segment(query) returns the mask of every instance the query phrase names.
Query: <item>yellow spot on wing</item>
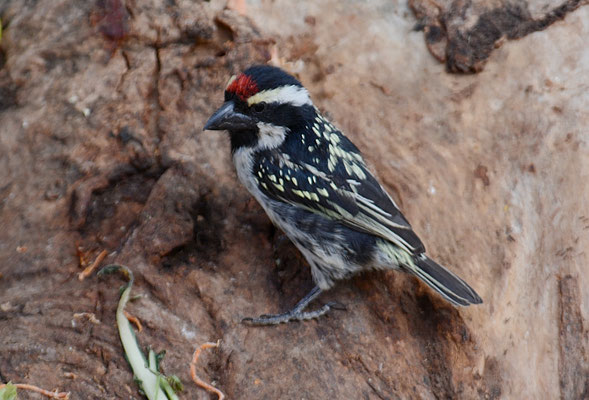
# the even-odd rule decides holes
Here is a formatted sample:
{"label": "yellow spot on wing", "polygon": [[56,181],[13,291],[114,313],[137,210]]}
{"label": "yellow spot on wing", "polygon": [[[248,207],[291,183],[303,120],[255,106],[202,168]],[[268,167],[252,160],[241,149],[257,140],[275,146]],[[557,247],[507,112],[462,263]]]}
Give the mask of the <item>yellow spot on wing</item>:
{"label": "yellow spot on wing", "polygon": [[329,193],[326,189],[322,188],[318,188],[316,189],[318,193],[325,197],[329,197]]}
{"label": "yellow spot on wing", "polygon": [[355,164],[352,164],[352,168],[355,174],[361,179],[366,179],[366,175],[362,169]]}
{"label": "yellow spot on wing", "polygon": [[352,173],[351,169],[348,164],[349,163],[343,163],[345,169],[347,174],[350,175]]}
{"label": "yellow spot on wing", "polygon": [[333,160],[333,159],[331,156],[328,160],[328,168],[330,172],[333,172],[335,170],[335,166]]}

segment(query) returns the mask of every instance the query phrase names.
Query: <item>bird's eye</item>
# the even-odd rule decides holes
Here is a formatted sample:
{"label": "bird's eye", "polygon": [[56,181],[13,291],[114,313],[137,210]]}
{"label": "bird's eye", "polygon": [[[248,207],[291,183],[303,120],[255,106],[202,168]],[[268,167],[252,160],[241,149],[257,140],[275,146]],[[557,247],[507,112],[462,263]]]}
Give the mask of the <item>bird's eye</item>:
{"label": "bird's eye", "polygon": [[264,111],[266,107],[266,103],[262,102],[258,103],[256,103],[253,107],[253,111],[257,113],[260,113]]}

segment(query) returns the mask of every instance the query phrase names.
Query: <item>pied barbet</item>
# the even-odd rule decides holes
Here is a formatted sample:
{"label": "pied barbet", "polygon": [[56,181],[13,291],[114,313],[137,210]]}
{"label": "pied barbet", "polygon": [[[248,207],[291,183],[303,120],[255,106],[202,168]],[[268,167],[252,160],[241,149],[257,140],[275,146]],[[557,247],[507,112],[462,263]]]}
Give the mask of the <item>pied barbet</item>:
{"label": "pied barbet", "polygon": [[256,325],[268,325],[291,321],[312,319],[325,314],[334,304],[330,303],[313,312],[304,310],[322,292],[332,287],[336,281],[370,269],[396,269],[415,275],[452,304],[462,306],[483,303],[477,293],[459,277],[426,256],[424,246],[394,202],[369,170],[358,148],[313,105],[308,92],[297,79],[278,68],[269,66],[252,66],[239,75],[231,78],[225,90],[225,102],[210,118],[204,126],[204,130],[227,130],[230,136],[231,150],[238,178],[260,204],[274,224],[285,233],[305,257],[310,266],[315,286],[293,309],[284,313],[243,319],[248,323]]}

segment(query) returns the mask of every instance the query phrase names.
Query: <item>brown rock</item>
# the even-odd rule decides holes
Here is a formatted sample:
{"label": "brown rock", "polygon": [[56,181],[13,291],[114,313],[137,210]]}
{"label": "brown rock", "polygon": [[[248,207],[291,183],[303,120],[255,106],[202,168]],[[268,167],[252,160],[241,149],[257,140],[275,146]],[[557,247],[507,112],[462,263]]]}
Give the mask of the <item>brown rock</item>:
{"label": "brown rock", "polygon": [[[588,248],[589,206],[586,86],[587,6],[567,14],[565,21],[497,48],[479,75],[448,76],[427,52],[420,33],[411,32],[416,20],[405,6],[383,0],[370,3],[277,1],[249,4],[244,17],[216,2],[48,1],[14,1],[0,5],[4,30],[0,50],[0,348],[0,380],[26,383],[73,392],[72,398],[139,398],[114,325],[119,278],[77,280],[80,256],[108,250],[107,262],[125,263],[137,274],[134,293],[144,295],[128,307],[144,324],[139,343],[168,351],[162,368],[185,381],[184,398],[210,398],[189,381],[189,363],[195,346],[221,338],[221,348],[202,355],[200,376],[215,383],[231,398],[585,398],[589,392],[588,338],[589,294]],[[241,317],[286,310],[313,285],[305,262],[235,179],[226,135],[202,131],[203,122],[222,101],[222,92],[228,77],[253,63],[265,62],[271,59],[301,77],[316,103],[355,141],[425,242],[430,254],[465,278],[484,298],[483,306],[454,309],[413,278],[391,272],[368,273],[341,284],[321,297],[319,302],[337,301],[348,307],[319,320],[270,328],[253,328],[240,324]],[[73,316],[78,313],[93,313],[100,325]]]}
{"label": "brown rock", "polygon": [[481,71],[492,51],[500,46],[507,40],[514,40],[544,29],[562,19],[582,5],[587,4],[587,0],[566,0],[556,6],[539,1],[518,1],[496,0],[466,1],[462,0],[450,1],[410,0],[409,5],[419,21],[415,28],[424,31],[426,45],[433,56],[441,62],[445,62],[448,71],[458,73],[472,73]]}

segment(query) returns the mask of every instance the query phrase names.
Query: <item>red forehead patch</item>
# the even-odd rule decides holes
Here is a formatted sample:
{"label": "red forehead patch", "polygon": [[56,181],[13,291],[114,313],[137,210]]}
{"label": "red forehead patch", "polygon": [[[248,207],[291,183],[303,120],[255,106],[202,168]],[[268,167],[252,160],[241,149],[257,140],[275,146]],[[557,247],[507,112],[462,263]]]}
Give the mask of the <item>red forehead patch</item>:
{"label": "red forehead patch", "polygon": [[227,88],[226,90],[237,95],[240,99],[244,101],[251,96],[255,94],[259,91],[258,87],[255,81],[249,76],[244,74],[240,74]]}

